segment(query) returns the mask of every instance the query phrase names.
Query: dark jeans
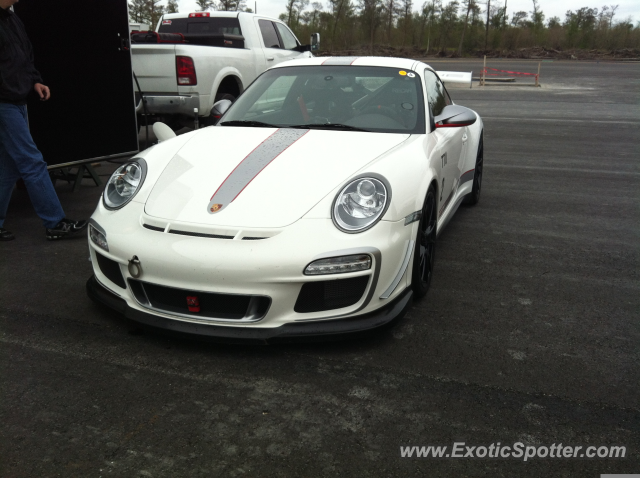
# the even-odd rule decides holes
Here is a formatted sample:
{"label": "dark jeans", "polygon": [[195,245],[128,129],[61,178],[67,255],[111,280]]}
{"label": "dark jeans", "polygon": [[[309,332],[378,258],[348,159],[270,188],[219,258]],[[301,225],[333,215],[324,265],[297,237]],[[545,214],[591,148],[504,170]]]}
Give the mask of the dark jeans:
{"label": "dark jeans", "polygon": [[65,216],[47,170],[47,166],[33,140],[28,127],[26,106],[21,106],[4,103],[0,103],[0,228],[3,226],[14,185],[18,179],[22,178],[26,186],[35,211],[42,220],[45,227],[52,228]]}

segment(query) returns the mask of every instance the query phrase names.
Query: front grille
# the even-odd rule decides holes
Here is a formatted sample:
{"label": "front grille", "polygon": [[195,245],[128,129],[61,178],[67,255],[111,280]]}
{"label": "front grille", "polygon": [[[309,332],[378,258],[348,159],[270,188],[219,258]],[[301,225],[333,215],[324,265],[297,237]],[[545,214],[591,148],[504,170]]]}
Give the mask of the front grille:
{"label": "front grille", "polygon": [[316,312],[341,308],[353,305],[360,301],[366,289],[369,280],[369,276],[359,276],[354,278],[325,281],[310,282],[303,285],[300,292],[294,308],[295,312],[302,313]]}
{"label": "front grille", "polygon": [[159,227],[146,224],[143,224],[143,227],[147,228],[147,229],[160,232],[164,232],[164,228],[163,227]]}
{"label": "front grille", "polygon": [[225,235],[211,234],[203,233],[189,232],[191,231],[173,230],[173,229],[168,232],[173,234],[190,236],[208,238],[225,239],[233,239],[235,236]]}
{"label": "front grille", "polygon": [[116,262],[96,252],[96,256],[98,265],[101,272],[112,282],[122,288],[126,290],[126,285],[122,273],[120,269],[120,265]]}
{"label": "front grille", "polygon": [[[137,301],[143,306],[161,311],[199,318],[236,321],[257,321],[265,316],[269,308],[271,301],[270,297],[235,294],[223,294],[174,288],[137,280],[129,279],[129,286]],[[190,311],[187,302],[187,297],[197,297],[200,309],[198,312]]]}
{"label": "front grille", "polygon": [[164,226],[154,225],[143,223],[143,227],[150,230],[165,233],[203,238],[230,240],[236,240],[251,241],[268,239],[276,235],[281,231],[268,231],[260,232],[256,231],[251,235],[245,235],[239,234],[243,231],[226,228],[218,228],[213,231],[209,228],[199,231],[192,231],[180,229],[167,229],[167,225]]}

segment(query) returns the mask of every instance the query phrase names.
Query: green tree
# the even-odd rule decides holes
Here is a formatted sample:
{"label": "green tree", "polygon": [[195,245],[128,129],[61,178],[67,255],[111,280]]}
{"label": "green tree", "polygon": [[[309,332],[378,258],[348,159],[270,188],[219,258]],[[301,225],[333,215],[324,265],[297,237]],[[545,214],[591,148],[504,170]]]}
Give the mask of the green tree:
{"label": "green tree", "polygon": [[453,0],[446,5],[442,10],[440,17],[440,33],[438,47],[441,52],[445,52],[447,46],[450,33],[455,27],[458,21],[458,15],[457,15],[459,4],[457,0]]}
{"label": "green tree", "polygon": [[217,9],[221,11],[245,11],[246,5],[246,0],[220,0],[217,5]]}
{"label": "green tree", "polygon": [[332,24],[330,46],[330,51],[333,51],[335,44],[336,33],[338,24],[342,19],[345,15],[347,11],[351,9],[349,0],[328,0],[331,8],[332,20]]}
{"label": "green tree", "polygon": [[132,0],[129,4],[129,13],[131,21],[138,23],[141,22],[145,22],[148,20],[147,9],[147,0]]}
{"label": "green tree", "polygon": [[395,21],[397,17],[399,12],[399,8],[398,4],[399,0],[385,0],[384,5],[384,13],[385,17],[387,41],[390,45],[392,41],[391,35],[392,29],[395,25]]}
{"label": "green tree", "polygon": [[293,28],[298,26],[301,14],[308,5],[310,0],[287,0],[286,7],[286,11],[285,18],[288,25]]}
{"label": "green tree", "polygon": [[169,0],[167,5],[166,8],[166,13],[179,13],[177,0]]}
{"label": "green tree", "polygon": [[150,28],[154,28],[163,14],[165,13],[165,7],[159,4],[161,0],[132,0],[129,4],[129,11],[132,22],[143,22],[149,24]]}
{"label": "green tree", "polygon": [[197,5],[199,9],[199,11],[203,11],[203,12],[211,9],[215,7],[215,3],[214,0],[195,0]]}
{"label": "green tree", "polygon": [[412,16],[413,5],[412,0],[400,0],[399,10],[401,15],[400,22],[398,27],[402,32],[401,46],[404,46],[407,33],[413,35],[413,14]]}
{"label": "green tree", "polygon": [[523,11],[520,11],[513,14],[511,22],[511,25],[517,27],[519,26],[526,21],[527,17],[528,17],[528,13]]}
{"label": "green tree", "polygon": [[460,56],[462,55],[462,51],[465,33],[466,32],[469,16],[470,13],[475,5],[475,0],[463,0],[463,7],[466,6],[466,11],[465,20],[464,20],[462,33],[458,50],[458,55]]}
{"label": "green tree", "polygon": [[530,12],[532,16],[531,18],[532,24],[532,28],[534,36],[536,43],[540,42],[542,30],[544,29],[544,14],[540,8],[538,0],[533,0],[533,11]]}
{"label": "green tree", "polygon": [[370,54],[373,54],[373,47],[375,38],[375,34],[382,22],[382,15],[383,7],[382,0],[359,0],[358,5],[363,32],[366,32],[366,35],[369,42],[369,46]]}

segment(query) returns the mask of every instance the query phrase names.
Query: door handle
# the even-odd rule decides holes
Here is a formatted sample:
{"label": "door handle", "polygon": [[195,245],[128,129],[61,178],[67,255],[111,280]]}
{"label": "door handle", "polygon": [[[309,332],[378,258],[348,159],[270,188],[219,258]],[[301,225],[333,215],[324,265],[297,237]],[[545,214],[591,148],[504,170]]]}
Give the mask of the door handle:
{"label": "door handle", "polygon": [[266,60],[269,61],[273,61],[274,59],[274,57],[267,57]]}

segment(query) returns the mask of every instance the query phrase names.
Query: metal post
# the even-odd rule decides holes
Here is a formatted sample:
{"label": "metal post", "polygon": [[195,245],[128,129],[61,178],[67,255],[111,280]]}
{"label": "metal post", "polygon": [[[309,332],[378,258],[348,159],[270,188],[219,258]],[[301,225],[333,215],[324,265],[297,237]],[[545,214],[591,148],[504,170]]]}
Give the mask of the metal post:
{"label": "metal post", "polygon": [[537,87],[541,86],[539,84],[539,78],[541,66],[541,62],[539,62],[538,67],[538,72],[535,78],[535,86]]}
{"label": "metal post", "polygon": [[199,129],[199,119],[198,108],[194,108],[194,128],[195,130]]}
{"label": "metal post", "polygon": [[481,86],[485,86],[486,70],[486,55],[484,55],[484,59],[483,70],[481,80]]}

